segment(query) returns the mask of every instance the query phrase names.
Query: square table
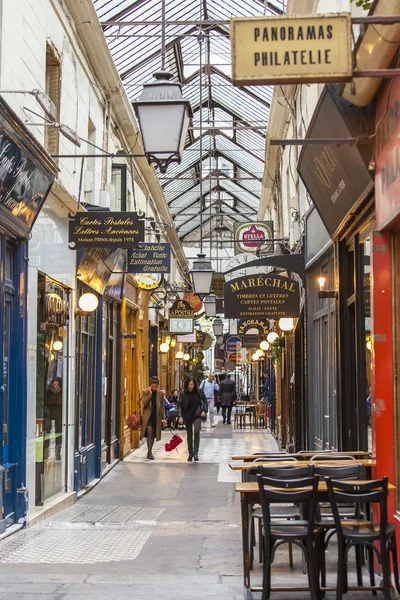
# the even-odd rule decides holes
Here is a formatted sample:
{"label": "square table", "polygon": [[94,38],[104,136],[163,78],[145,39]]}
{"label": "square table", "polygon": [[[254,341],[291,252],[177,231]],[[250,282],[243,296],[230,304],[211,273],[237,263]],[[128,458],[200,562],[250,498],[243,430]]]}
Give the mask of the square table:
{"label": "square table", "polygon": [[[251,506],[259,503],[259,495],[258,482],[239,482],[235,484],[235,492],[240,493],[241,511],[242,537],[243,561],[244,594],[246,600],[250,600],[252,591],[262,592],[262,588],[258,587],[251,588],[250,577],[250,530],[249,525]],[[319,481],[318,488],[318,492],[323,497],[326,495],[327,489],[326,481]],[[362,588],[356,587],[349,587],[348,590],[360,590],[369,591],[373,589],[381,590],[380,587],[363,586]],[[272,591],[302,591],[303,588],[286,588],[273,589]],[[390,491],[395,490],[395,486],[389,483],[388,488]],[[335,591],[337,588],[321,588],[326,591]],[[358,480],[353,483],[360,483]],[[369,480],[363,480],[364,483]]]}

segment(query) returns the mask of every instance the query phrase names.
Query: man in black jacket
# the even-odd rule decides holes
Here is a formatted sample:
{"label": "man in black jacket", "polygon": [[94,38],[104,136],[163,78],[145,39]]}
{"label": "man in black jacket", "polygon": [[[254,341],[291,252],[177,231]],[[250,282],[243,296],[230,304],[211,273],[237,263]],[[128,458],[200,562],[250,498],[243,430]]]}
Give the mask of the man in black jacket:
{"label": "man in black jacket", "polygon": [[229,425],[231,422],[231,415],[233,402],[237,399],[236,388],[235,383],[230,379],[230,375],[227,373],[224,378],[220,385],[220,394],[222,411],[223,419],[223,423],[227,422]]}

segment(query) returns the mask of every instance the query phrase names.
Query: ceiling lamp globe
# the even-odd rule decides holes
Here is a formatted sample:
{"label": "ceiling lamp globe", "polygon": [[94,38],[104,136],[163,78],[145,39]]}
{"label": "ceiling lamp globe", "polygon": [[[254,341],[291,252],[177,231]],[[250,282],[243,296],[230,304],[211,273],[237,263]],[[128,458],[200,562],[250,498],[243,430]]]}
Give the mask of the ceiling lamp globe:
{"label": "ceiling lamp globe", "polygon": [[163,353],[167,353],[169,350],[169,345],[165,342],[160,344],[160,352]]}
{"label": "ceiling lamp globe", "polygon": [[285,332],[289,332],[293,330],[294,328],[294,319],[292,318],[281,318],[279,321],[279,326],[281,330]]}
{"label": "ceiling lamp globe", "polygon": [[263,350],[260,348],[258,348],[255,353],[255,355],[256,353],[258,357],[261,358],[264,354]]}
{"label": "ceiling lamp globe", "polygon": [[268,341],[264,340],[260,343],[260,349],[263,351],[268,351],[270,347],[270,345]]}
{"label": "ceiling lamp globe", "polygon": [[190,355],[189,353],[185,353],[183,357],[183,360],[187,362],[188,361],[190,360]]}
{"label": "ceiling lamp globe", "polygon": [[253,361],[258,361],[259,359],[259,357],[257,353],[255,353],[257,352],[253,353],[252,358]]}
{"label": "ceiling lamp globe", "polygon": [[269,343],[270,344],[274,343],[279,337],[278,333],[274,332],[270,332],[267,336],[267,340]]}
{"label": "ceiling lamp globe", "polygon": [[61,340],[55,340],[53,344],[53,350],[57,352],[61,351],[63,347],[63,344]]}
{"label": "ceiling lamp globe", "polygon": [[176,354],[176,359],[178,360],[182,360],[184,357],[184,353],[182,351],[178,351]]}

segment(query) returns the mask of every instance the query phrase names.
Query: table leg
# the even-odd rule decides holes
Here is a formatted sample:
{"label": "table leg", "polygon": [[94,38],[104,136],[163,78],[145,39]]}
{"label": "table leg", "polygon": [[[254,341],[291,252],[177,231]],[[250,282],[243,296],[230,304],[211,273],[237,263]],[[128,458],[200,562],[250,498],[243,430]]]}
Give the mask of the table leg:
{"label": "table leg", "polygon": [[242,537],[243,559],[243,571],[245,594],[245,598],[247,593],[249,594],[248,598],[250,598],[250,562],[249,539],[249,507],[246,500],[246,495],[243,493],[241,493],[241,506],[242,528]]}

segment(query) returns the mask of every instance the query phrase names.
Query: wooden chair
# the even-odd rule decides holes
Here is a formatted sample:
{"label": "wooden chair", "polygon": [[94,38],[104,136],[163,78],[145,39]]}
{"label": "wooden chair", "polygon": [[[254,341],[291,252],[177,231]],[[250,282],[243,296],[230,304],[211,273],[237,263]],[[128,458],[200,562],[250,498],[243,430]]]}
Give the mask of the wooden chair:
{"label": "wooden chair", "polygon": [[234,428],[239,428],[246,427],[246,420],[248,420],[250,427],[252,427],[253,413],[251,404],[246,402],[237,402],[236,407],[234,418]]}
{"label": "wooden chair", "polygon": [[259,403],[254,405],[254,412],[255,428],[259,428],[259,424],[261,427],[261,419],[262,421],[262,425],[265,429],[267,425],[267,405],[263,403]]}

